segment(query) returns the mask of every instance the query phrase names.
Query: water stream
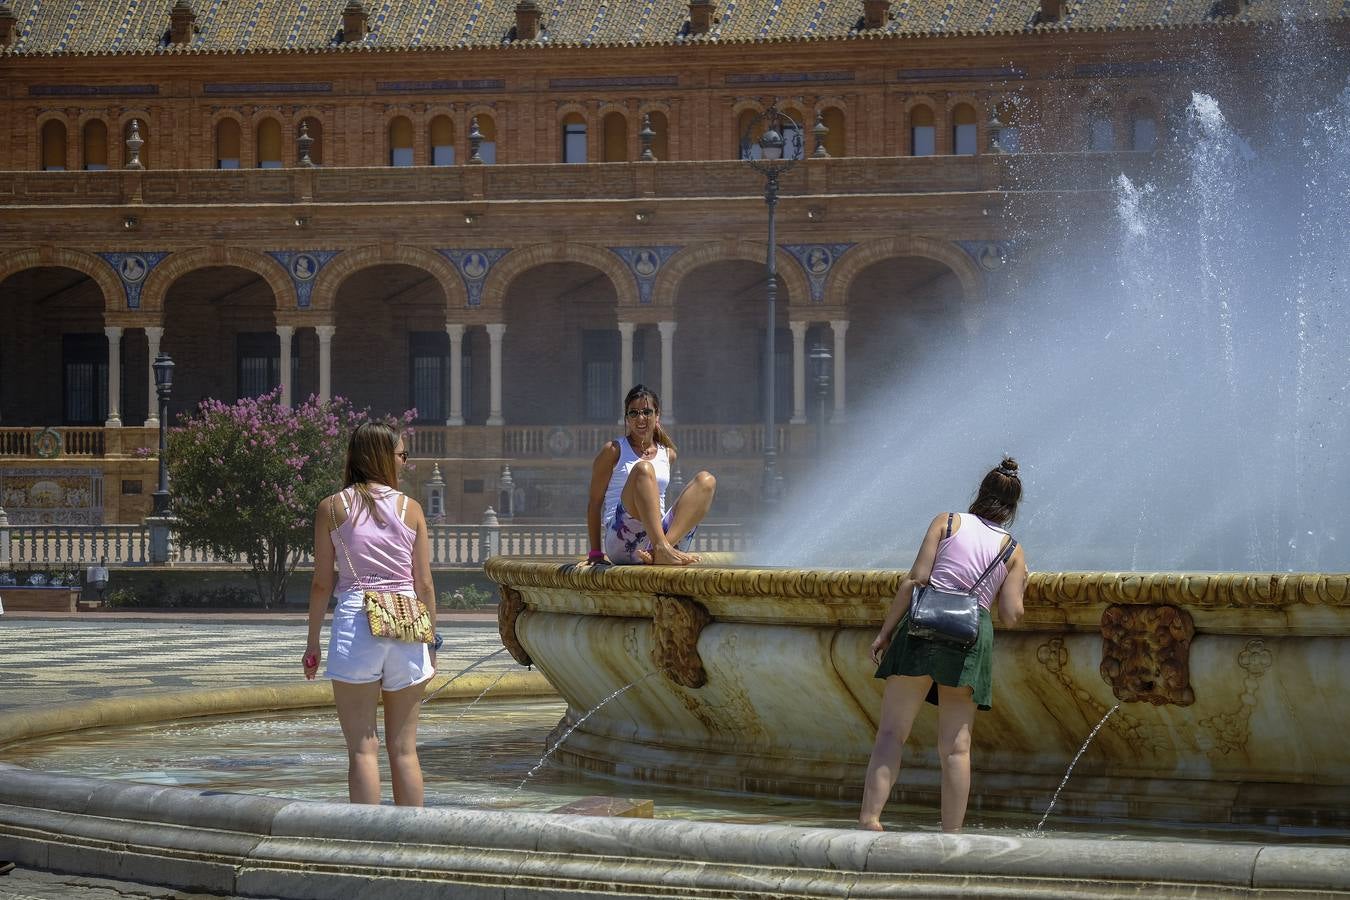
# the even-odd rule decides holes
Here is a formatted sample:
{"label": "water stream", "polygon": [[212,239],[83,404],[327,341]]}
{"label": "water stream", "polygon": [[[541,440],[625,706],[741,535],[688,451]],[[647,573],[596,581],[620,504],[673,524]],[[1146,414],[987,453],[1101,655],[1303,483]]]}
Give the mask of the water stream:
{"label": "water stream", "polygon": [[1035,833],[1040,833],[1049,817],[1062,791],[1068,782],[1073,769],[1093,739],[1109,717],[1120,708],[1120,704],[1114,704],[1105,714],[1089,734],[1071,761],[1045,812],[1034,830]]}

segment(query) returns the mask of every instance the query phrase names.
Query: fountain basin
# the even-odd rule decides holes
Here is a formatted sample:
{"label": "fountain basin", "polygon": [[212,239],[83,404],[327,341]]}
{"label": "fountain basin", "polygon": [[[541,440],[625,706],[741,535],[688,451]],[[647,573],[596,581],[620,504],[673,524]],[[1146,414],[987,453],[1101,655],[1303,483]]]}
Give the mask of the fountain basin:
{"label": "fountain basin", "polygon": [[[1339,694],[1350,675],[1350,576],[1335,574],[1170,573],[1066,573],[1033,574],[1023,623],[996,636],[994,708],[976,718],[971,818],[982,808],[1042,812],[1088,733],[1119,703],[1079,762],[1056,808],[1067,815],[1226,825],[1254,824],[1350,829],[1350,707]],[[777,794],[857,798],[875,731],[881,688],[866,652],[904,571],[630,567],[602,568],[497,557],[486,568],[501,590],[502,641],[519,661],[531,659],[569,703],[558,736],[613,692],[634,685],[587,717],[555,755],[560,764],[629,779]],[[937,806],[936,715],[922,714],[916,722],[895,799]]]}
{"label": "fountain basin", "polygon": [[[1158,897],[1194,897],[1198,891],[1244,896],[1287,896],[1290,890],[1350,890],[1350,849],[1231,841],[1075,839],[985,834],[877,833],[780,825],[744,825],[473,810],[366,807],[46,774],[0,763],[0,830],[7,855],[21,865],[119,878],[228,895],[343,900],[356,896],[497,898],[698,897],[806,898],[810,897],[983,896],[996,891],[1034,898],[1104,897],[1143,891]],[[75,728],[265,709],[311,708],[324,705],[321,684],[285,688],[207,692],[85,703],[34,714],[24,711],[0,715],[0,744],[60,733],[63,719]],[[523,675],[494,687],[506,696],[534,696],[547,689],[539,677]],[[446,694],[467,701],[488,685],[490,676],[464,679]]]}

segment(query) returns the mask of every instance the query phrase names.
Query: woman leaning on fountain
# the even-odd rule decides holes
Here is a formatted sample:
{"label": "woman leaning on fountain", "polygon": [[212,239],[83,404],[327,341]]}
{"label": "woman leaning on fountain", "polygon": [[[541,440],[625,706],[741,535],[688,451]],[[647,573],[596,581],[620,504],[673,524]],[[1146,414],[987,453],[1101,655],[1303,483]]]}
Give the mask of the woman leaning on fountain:
{"label": "woman leaning on fountain", "polygon": [[[941,513],[931,521],[914,563],[900,587],[869,653],[878,667],[875,677],[886,679],[878,731],[868,768],[859,818],[860,828],[881,831],[880,814],[899,774],[901,750],[924,700],[938,705],[938,753],[941,765],[941,822],[944,833],[960,831],[964,819],[970,787],[971,736],[976,709],[989,710],[992,696],[993,631],[989,611],[997,598],[1001,624],[1012,625],[1022,618],[1027,569],[1023,548],[1018,544],[1004,564],[997,563],[1012,539],[1005,528],[1015,516],[1022,489],[1016,461],[1008,457],[985,475],[967,514]],[[981,610],[978,640],[968,649],[909,635],[909,609],[915,589],[929,584],[944,591],[971,592],[978,598]],[[971,591],[986,568],[989,574]]]}
{"label": "woman leaning on fountain", "polygon": [[635,564],[689,565],[700,559],[689,551],[697,527],[711,507],[716,485],[713,475],[700,470],[668,510],[665,506],[665,494],[676,457],[676,446],[660,425],[660,399],[654,391],[639,383],[628,392],[624,404],[625,435],[603,445],[593,464],[587,515],[590,563]]}

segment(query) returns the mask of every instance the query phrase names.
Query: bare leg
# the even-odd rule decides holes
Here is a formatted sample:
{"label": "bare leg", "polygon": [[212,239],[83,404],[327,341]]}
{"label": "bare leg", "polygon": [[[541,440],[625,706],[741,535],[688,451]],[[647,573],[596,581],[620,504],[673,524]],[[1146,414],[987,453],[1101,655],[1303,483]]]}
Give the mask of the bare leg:
{"label": "bare leg", "polygon": [[881,831],[880,814],[899,775],[902,748],[909,735],[913,723],[932,683],[928,676],[890,676],[886,680],[877,735],[865,779],[859,822],[860,828]]}
{"label": "bare leg", "polygon": [[641,521],[652,545],[649,561],[661,565],[686,565],[696,562],[697,558],[676,550],[663,530],[659,491],[654,467],[644,459],[633,466],[621,494],[621,504]]}
{"label": "bare leg", "polygon": [[698,472],[677,499],[673,508],[674,513],[667,537],[673,545],[678,545],[705,517],[711,506],[716,488],[716,479],[711,473],[704,470]]}
{"label": "bare leg", "polygon": [[352,684],[334,680],[332,684],[336,709],[348,751],[349,802],[356,804],[380,804],[380,777],[378,765],[379,740],[376,731],[376,710],[381,688],[378,682],[366,684]]}
{"label": "bare leg", "polygon": [[423,806],[423,780],[416,744],[418,717],[426,681],[398,691],[383,693],[386,736],[386,748],[389,758],[394,801],[396,806]]}
{"label": "bare leg", "polygon": [[953,833],[961,830],[967,806],[971,780],[971,736],[976,709],[971,688],[939,685],[938,748],[942,771],[941,812],[942,828],[944,832]]}

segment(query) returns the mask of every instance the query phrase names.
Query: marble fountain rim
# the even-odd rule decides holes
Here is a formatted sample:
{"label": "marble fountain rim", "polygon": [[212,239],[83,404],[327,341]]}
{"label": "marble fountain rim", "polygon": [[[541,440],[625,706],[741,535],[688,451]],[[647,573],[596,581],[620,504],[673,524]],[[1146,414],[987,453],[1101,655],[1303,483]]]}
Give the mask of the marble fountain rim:
{"label": "marble fountain rim", "polygon": [[[1113,896],[1125,881],[1190,895],[1199,886],[1249,894],[1294,889],[1350,891],[1350,848],[1181,841],[1132,841],[859,831],[772,825],[743,825],[470,810],[369,807],[52,775],[0,763],[0,830],[9,857],[21,865],[229,894],[349,900],[353,891],[395,889],[401,897],[441,897],[452,884],[458,897],[674,896],[711,897],[752,888],[765,897],[884,897],[907,891],[979,894],[1012,881],[1026,897]],[[0,745],[99,726],[265,710],[331,706],[327,684],[166,693],[0,714]],[[497,685],[498,696],[540,696],[554,693],[539,673],[515,673]],[[489,675],[458,681],[444,698],[462,700],[483,690]]]}
{"label": "marble fountain rim", "polygon": [[[733,594],[827,600],[890,600],[907,574],[906,569],[830,569],[737,567],[722,565],[668,566],[588,566],[571,557],[545,558],[498,555],[484,563],[487,578],[510,587],[701,596]],[[1350,573],[1234,571],[1071,571],[1031,573],[1026,592],[1027,605],[1183,604],[1189,607],[1218,608],[1236,606],[1279,608],[1298,604],[1350,608]],[[715,554],[719,562],[727,554]]]}

